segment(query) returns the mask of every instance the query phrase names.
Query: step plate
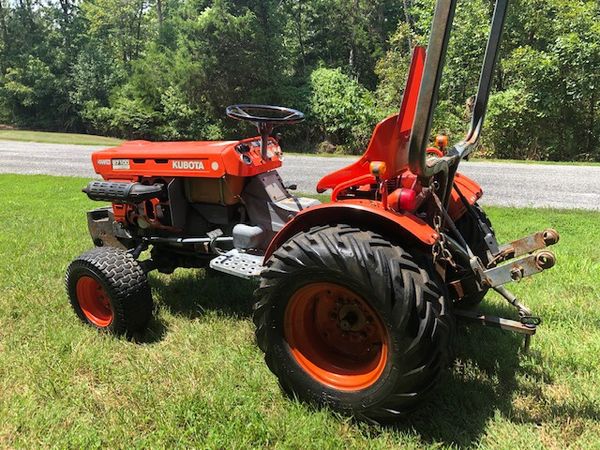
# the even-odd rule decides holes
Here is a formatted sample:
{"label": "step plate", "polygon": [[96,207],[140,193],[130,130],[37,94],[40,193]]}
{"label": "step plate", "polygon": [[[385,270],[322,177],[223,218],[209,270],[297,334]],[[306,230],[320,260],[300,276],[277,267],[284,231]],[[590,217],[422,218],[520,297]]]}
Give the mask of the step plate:
{"label": "step plate", "polygon": [[237,249],[233,249],[224,254],[212,259],[209,264],[212,269],[242,278],[249,279],[260,276],[260,274],[263,268],[263,257],[246,253],[239,252]]}

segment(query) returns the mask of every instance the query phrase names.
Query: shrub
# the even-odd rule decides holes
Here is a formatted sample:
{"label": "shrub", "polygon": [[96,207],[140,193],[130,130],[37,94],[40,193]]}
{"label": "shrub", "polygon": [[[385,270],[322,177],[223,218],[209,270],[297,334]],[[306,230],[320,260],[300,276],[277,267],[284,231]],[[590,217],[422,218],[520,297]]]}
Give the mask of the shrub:
{"label": "shrub", "polygon": [[312,91],[310,105],[312,119],[316,121],[324,139],[337,146],[339,151],[350,153],[356,153],[364,150],[371,135],[372,130],[378,119],[373,94],[353,79],[344,74],[340,69],[319,68],[312,72],[310,79]]}
{"label": "shrub", "polygon": [[158,135],[160,139],[178,140],[191,139],[213,140],[222,138],[222,132],[219,126],[210,122],[209,118],[203,113],[201,108],[191,106],[180,89],[171,86],[162,93],[161,102],[162,112],[160,115],[160,120],[161,124],[158,128]]}
{"label": "shrub", "polygon": [[528,94],[519,88],[513,88],[505,91],[494,93],[490,99],[485,128],[484,142],[495,158],[509,158],[522,159],[524,155],[518,153],[531,146],[530,135],[527,129],[528,120],[532,112],[528,107]]}

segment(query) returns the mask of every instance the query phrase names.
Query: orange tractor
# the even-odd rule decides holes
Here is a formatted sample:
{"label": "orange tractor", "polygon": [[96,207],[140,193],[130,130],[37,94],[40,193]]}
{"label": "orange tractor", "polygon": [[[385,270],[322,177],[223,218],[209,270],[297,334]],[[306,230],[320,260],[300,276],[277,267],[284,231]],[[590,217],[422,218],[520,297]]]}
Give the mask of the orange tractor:
{"label": "orange tractor", "polygon": [[[449,147],[445,138],[439,138],[437,148],[428,147],[431,126],[456,0],[437,1],[428,49],[415,48],[400,112],[378,123],[366,152],[358,161],[321,179],[317,191],[333,190],[329,204],[292,195],[276,172],[282,163],[280,143],[270,135],[276,126],[303,121],[303,113],[287,108],[256,105],[237,105],[226,108],[228,116],[257,124],[260,136],[238,141],[216,142],[157,142],[135,141],[92,154],[95,170],[105,181],[93,181],[83,190],[91,199],[112,203],[88,213],[89,230],[96,248],[77,257],[67,269],[66,284],[72,306],[82,321],[109,333],[130,335],[144,330],[152,316],[152,297],[146,274],[153,270],[169,273],[178,267],[207,268],[239,277],[260,279],[254,314],[257,343],[285,392],[302,400],[375,421],[391,420],[412,410],[433,390],[451,359],[455,319],[464,319],[523,333],[529,340],[540,321],[503,286],[554,266],[555,256],[544,248],[559,241],[556,231],[549,229],[505,245],[498,244],[491,223],[477,203],[483,192],[478,184],[457,172],[459,162],[470,155],[478,142],[483,124],[508,1],[497,0],[469,132],[465,139]],[[518,320],[486,316],[472,310],[492,288],[517,309]]]}

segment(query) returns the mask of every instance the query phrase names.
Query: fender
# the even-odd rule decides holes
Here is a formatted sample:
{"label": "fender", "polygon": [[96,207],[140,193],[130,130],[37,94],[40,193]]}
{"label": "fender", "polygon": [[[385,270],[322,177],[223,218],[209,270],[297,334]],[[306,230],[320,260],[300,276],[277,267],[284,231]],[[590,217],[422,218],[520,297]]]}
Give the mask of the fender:
{"label": "fender", "polygon": [[306,231],[315,226],[340,223],[358,226],[364,226],[371,230],[379,232],[389,236],[398,236],[405,240],[409,240],[411,244],[419,244],[425,246],[432,246],[439,237],[436,231],[425,222],[414,215],[409,213],[400,214],[385,210],[380,202],[365,200],[346,200],[314,206],[300,212],[280,230],[270,243],[264,257],[265,261],[282,245],[293,236],[300,232]]}
{"label": "fender", "polygon": [[466,207],[460,197],[456,190],[457,186],[458,188],[469,204],[474,205],[483,195],[483,191],[480,185],[476,182],[462,174],[458,173],[455,176],[454,181],[455,187],[452,189],[449,201],[448,210],[450,216],[455,222],[466,213]]}

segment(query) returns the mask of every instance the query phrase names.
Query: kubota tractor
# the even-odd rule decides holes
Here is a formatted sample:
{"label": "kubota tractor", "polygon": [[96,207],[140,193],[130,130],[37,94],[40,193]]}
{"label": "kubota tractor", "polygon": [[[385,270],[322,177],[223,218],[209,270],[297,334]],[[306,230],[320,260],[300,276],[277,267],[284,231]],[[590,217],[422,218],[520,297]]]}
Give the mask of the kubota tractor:
{"label": "kubota tractor", "polygon": [[[320,192],[332,189],[330,204],[292,195],[276,172],[282,163],[280,145],[271,135],[274,127],[303,121],[302,112],[273,106],[241,105],[227,107],[227,116],[257,124],[260,136],[238,141],[216,142],[158,142],[134,141],[92,154],[95,170],[105,181],[93,181],[83,190],[91,199],[112,203],[88,213],[89,230],[96,248],[76,258],[67,269],[66,282],[70,302],[80,319],[92,326],[118,335],[143,331],[152,316],[152,300],[146,274],[154,269],[168,273],[178,267],[207,268],[239,277],[260,279],[254,315],[257,341],[267,363],[287,393],[314,404],[324,404],[336,410],[377,421],[391,420],[413,410],[434,387],[451,359],[455,319],[464,319],[532,335],[540,321],[503,286],[554,266],[555,257],[544,248],[557,242],[559,234],[550,229],[505,245],[498,244],[491,223],[477,203],[483,192],[478,184],[457,172],[459,163],[473,151],[481,134],[508,1],[497,0],[469,131],[465,139],[451,146],[440,137],[437,148],[427,147],[456,0],[437,1],[428,49],[415,48],[400,112],[378,123],[366,152],[357,162],[324,177],[316,188]],[[517,321],[487,316],[472,310],[492,288],[517,309]],[[139,260],[144,251],[149,250],[150,258]]]}

